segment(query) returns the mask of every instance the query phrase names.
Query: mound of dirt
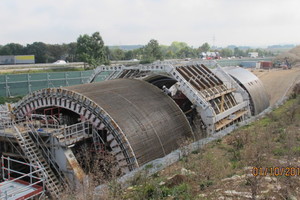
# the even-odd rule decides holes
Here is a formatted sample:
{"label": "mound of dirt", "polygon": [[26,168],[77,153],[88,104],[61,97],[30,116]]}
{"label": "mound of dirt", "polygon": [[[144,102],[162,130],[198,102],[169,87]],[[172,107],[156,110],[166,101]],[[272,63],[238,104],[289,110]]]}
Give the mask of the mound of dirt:
{"label": "mound of dirt", "polygon": [[288,61],[293,65],[300,64],[300,45],[292,49],[287,52],[281,54],[276,57],[276,60],[278,60],[282,62],[284,62],[286,57],[287,59],[288,57]]}

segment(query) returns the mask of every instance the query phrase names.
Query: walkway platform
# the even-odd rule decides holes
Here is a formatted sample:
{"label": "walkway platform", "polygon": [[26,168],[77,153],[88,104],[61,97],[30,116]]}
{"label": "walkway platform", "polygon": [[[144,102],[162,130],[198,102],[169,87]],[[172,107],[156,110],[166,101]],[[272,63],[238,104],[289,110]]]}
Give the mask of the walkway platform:
{"label": "walkway platform", "polygon": [[36,185],[32,185],[29,183],[24,181],[18,180],[8,180],[1,183],[0,184],[0,199],[7,200],[11,200],[28,199],[43,193],[43,187],[41,186]]}

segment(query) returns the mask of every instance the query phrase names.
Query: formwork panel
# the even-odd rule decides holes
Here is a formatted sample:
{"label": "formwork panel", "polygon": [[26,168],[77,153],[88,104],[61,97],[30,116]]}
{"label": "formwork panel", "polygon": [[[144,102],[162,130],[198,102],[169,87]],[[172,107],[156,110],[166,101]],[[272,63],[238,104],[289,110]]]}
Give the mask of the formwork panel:
{"label": "formwork panel", "polygon": [[269,100],[269,98],[263,85],[259,78],[257,77],[252,73],[245,69],[238,67],[228,67],[224,68],[224,70],[238,81],[241,86],[244,87],[249,94],[251,98],[252,110],[252,114],[256,115],[263,111],[264,110],[270,105]]}
{"label": "formwork panel", "polygon": [[68,87],[67,89],[77,92],[91,99],[103,108],[111,116],[124,132],[130,144],[134,151],[140,165],[156,158],[161,157],[178,148],[180,140],[186,137],[192,137],[192,133],[189,125],[183,113],[175,103],[159,89],[152,85],[143,81],[128,79],[119,79],[98,83],[80,85]]}

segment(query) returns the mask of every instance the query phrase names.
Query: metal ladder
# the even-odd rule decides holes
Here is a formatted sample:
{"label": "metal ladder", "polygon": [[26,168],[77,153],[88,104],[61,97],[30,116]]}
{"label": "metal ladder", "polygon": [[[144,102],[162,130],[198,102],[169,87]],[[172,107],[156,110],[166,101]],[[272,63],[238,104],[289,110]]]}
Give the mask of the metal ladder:
{"label": "metal ladder", "polygon": [[[63,188],[61,182],[64,179],[58,179],[54,172],[51,168],[50,165],[43,156],[43,151],[47,154],[46,150],[44,149],[40,150],[38,146],[34,141],[30,135],[30,133],[35,134],[32,128],[30,128],[27,123],[24,128],[26,130],[21,130],[21,128],[17,124],[13,122],[12,124],[16,132],[16,138],[18,143],[25,154],[28,160],[33,164],[40,167],[42,169],[38,174],[39,177],[45,177],[45,185],[51,196],[55,198],[59,198],[59,195]],[[56,168],[54,163],[51,163],[59,175],[60,175],[60,171]],[[51,161],[51,158],[47,159]]]}

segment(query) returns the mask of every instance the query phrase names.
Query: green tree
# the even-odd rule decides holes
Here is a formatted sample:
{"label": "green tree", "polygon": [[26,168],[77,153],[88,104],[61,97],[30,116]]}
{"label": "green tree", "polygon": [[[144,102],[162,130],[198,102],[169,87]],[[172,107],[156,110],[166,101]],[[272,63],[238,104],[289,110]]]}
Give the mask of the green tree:
{"label": "green tree", "polygon": [[224,48],[220,50],[220,56],[223,57],[229,57],[233,56],[233,51],[231,49],[227,48]]}
{"label": "green tree", "polygon": [[128,50],[130,51],[127,51],[123,54],[125,54],[124,57],[125,60],[129,60],[134,59],[134,51],[132,50]]}
{"label": "green tree", "polygon": [[141,63],[150,63],[155,61],[156,60],[162,60],[163,58],[161,49],[157,40],[151,39],[147,45],[143,48],[143,54]]}
{"label": "green tree", "polygon": [[91,66],[95,67],[102,64],[107,64],[108,62],[107,55],[107,51],[104,45],[104,43],[101,36],[100,36],[99,32],[95,32],[90,36],[86,34],[82,35],[81,34],[77,40],[77,47],[76,54],[80,61],[87,63]]}
{"label": "green tree", "polygon": [[65,44],[60,45],[58,44],[48,44],[47,47],[47,52],[48,62],[54,62],[58,60],[65,60],[68,55],[68,46]]}
{"label": "green tree", "polygon": [[45,43],[41,42],[35,42],[32,44],[28,44],[25,49],[26,54],[30,54],[35,55],[35,62],[38,63],[46,63],[48,62],[47,49],[47,45]]}
{"label": "green tree", "polygon": [[77,43],[76,42],[72,42],[68,44],[67,45],[67,55],[66,60],[69,62],[74,62],[78,61],[77,57],[76,56]]}
{"label": "green tree", "polygon": [[125,53],[122,49],[118,48],[113,48],[115,49],[111,49],[109,55],[109,59],[112,60],[124,60],[125,58]]}
{"label": "green tree", "polygon": [[197,57],[197,52],[192,48],[187,46],[181,49],[180,50],[177,54],[177,57],[180,58],[193,58]]}
{"label": "green tree", "polygon": [[178,57],[178,53],[183,49],[188,47],[188,45],[184,42],[182,42],[174,41],[169,48],[169,49],[172,53]]}
{"label": "green tree", "polygon": [[16,43],[10,43],[5,45],[0,48],[0,55],[23,55],[24,53],[24,46],[21,45]]}
{"label": "green tree", "polygon": [[233,52],[234,56],[246,56],[246,53],[242,50],[237,47],[234,48],[234,54]]}
{"label": "green tree", "polygon": [[202,52],[208,52],[210,50],[210,46],[207,42],[203,44],[201,44],[203,45],[199,47],[199,50]]}

